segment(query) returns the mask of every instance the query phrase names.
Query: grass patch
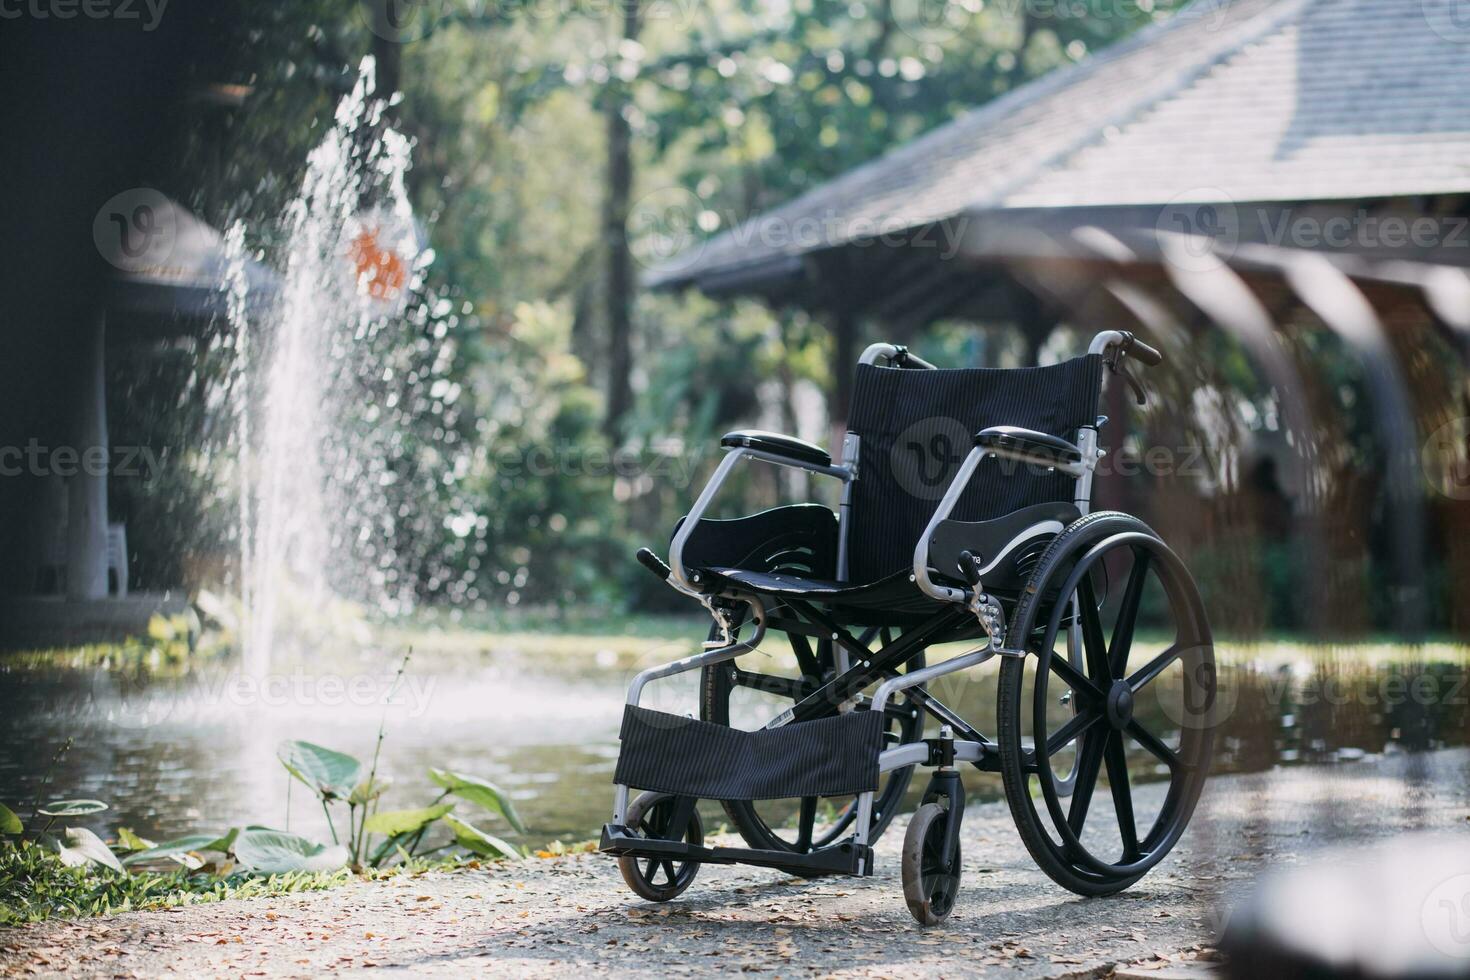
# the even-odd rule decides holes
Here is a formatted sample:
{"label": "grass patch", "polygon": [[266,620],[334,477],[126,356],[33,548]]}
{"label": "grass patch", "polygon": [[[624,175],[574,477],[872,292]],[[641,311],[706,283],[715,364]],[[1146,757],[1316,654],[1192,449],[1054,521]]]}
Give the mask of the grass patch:
{"label": "grass patch", "polygon": [[379,881],[403,876],[481,868],[488,862],[460,855],[435,858],[419,858],[385,869],[365,869],[357,874],[346,868],[328,872],[294,872],[266,875],[240,871],[224,875],[191,871],[118,873],[94,866],[66,867],[51,849],[29,841],[0,846],[0,927],[10,927],[57,918],[79,919],[133,911],[166,909],[224,901],[324,891],[358,881]]}
{"label": "grass patch", "polygon": [[169,908],[241,898],[317,891],[342,885],[353,878],[351,871],[309,873],[299,872],[257,877],[244,871],[225,876],[181,870],[169,873],[119,873],[93,867],[66,867],[52,850],[30,841],[0,848],[0,925],[11,926],[59,917],[81,918],[134,910]]}

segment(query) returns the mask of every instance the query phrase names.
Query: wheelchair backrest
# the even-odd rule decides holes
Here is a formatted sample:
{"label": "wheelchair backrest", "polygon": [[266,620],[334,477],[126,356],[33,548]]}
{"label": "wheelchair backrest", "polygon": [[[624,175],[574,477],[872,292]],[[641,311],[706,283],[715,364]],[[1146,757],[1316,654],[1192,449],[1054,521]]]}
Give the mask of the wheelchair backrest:
{"label": "wheelchair backrest", "polygon": [[[1091,354],[1050,366],[1014,369],[905,369],[858,365],[848,429],[860,438],[858,479],[854,484],[848,532],[849,582],[869,583],[910,567],[916,543],[980,429],[995,425],[1016,425],[1075,440],[1079,427],[1095,423],[1102,379],[1102,356]],[[1073,477],[990,458],[983,462],[950,518],[965,521],[991,520],[1032,504],[1074,500]]]}

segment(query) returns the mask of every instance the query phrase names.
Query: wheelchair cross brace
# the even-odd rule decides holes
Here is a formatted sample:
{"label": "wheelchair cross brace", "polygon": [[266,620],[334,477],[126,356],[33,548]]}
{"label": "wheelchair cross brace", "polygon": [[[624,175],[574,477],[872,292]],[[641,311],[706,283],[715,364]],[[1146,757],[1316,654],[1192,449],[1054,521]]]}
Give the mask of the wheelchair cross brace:
{"label": "wheelchair cross brace", "polygon": [[[999,771],[999,747],[926,690],[924,685],[943,676],[980,665],[997,654],[993,643],[933,666],[901,674],[898,669],[926,646],[973,633],[974,619],[968,611],[958,608],[943,610],[875,651],[802,601],[788,600],[782,603],[795,616],[777,618],[769,613],[757,595],[731,596],[751,609],[755,633],[748,639],[639,672],[629,687],[627,703],[637,706],[647,682],[730,661],[757,648],[769,627],[800,635],[824,637],[845,648],[852,660],[850,666],[765,725],[770,729],[831,714],[834,705],[859,706],[863,689],[880,682],[867,709],[887,713],[894,696],[903,693],[961,738],[926,739],[880,752],[877,770],[882,773],[919,764],[938,765],[947,759],[971,764],[984,771]],[[858,793],[854,833],[847,839],[807,853],[695,845],[676,839],[648,839],[625,826],[630,787],[616,786],[613,819],[603,830],[600,849],[611,854],[719,864],[742,863],[808,874],[872,874],[872,857],[868,837],[876,793]]]}

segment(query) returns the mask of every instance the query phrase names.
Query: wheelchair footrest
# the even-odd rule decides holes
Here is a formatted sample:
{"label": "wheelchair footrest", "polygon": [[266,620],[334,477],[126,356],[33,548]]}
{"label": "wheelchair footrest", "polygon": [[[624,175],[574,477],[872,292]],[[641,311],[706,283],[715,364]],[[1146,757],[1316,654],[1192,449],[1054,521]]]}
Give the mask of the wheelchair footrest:
{"label": "wheelchair footrest", "polygon": [[619,736],[622,743],[614,779],[615,783],[641,789],[715,800],[746,800],[851,795],[878,789],[879,755],[883,748],[884,714],[865,710],[758,731],[745,731],[628,704]]}
{"label": "wheelchair footrest", "polygon": [[643,838],[619,825],[608,824],[603,827],[599,851],[617,856],[630,855],[714,864],[740,864],[773,868],[805,876],[831,874],[871,876],[873,867],[872,848],[845,841],[804,854],[786,851],[695,845],[682,841]]}

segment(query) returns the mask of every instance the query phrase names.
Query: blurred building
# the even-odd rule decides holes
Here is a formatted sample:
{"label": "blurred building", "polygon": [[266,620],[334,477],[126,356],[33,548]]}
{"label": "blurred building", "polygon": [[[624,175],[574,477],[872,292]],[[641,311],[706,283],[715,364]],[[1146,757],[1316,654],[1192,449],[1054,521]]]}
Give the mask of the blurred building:
{"label": "blurred building", "polygon": [[[109,429],[107,380],[115,359],[125,352],[183,343],[192,345],[226,314],[228,257],[221,233],[157,191],[140,190],[121,195],[99,215],[96,240],[112,271],[85,341],[75,348],[70,371],[69,417],[61,421],[68,438],[55,444],[33,437],[11,461],[22,484],[30,518],[23,529],[24,553],[8,567],[8,596],[0,596],[0,618],[8,645],[81,642],[143,632],[154,613],[172,614],[187,608],[187,597],[180,593],[130,590],[128,526],[108,497],[110,482],[153,479],[160,464],[149,446],[116,446]],[[248,260],[243,268],[253,296],[269,296],[274,287],[274,273]]]}

